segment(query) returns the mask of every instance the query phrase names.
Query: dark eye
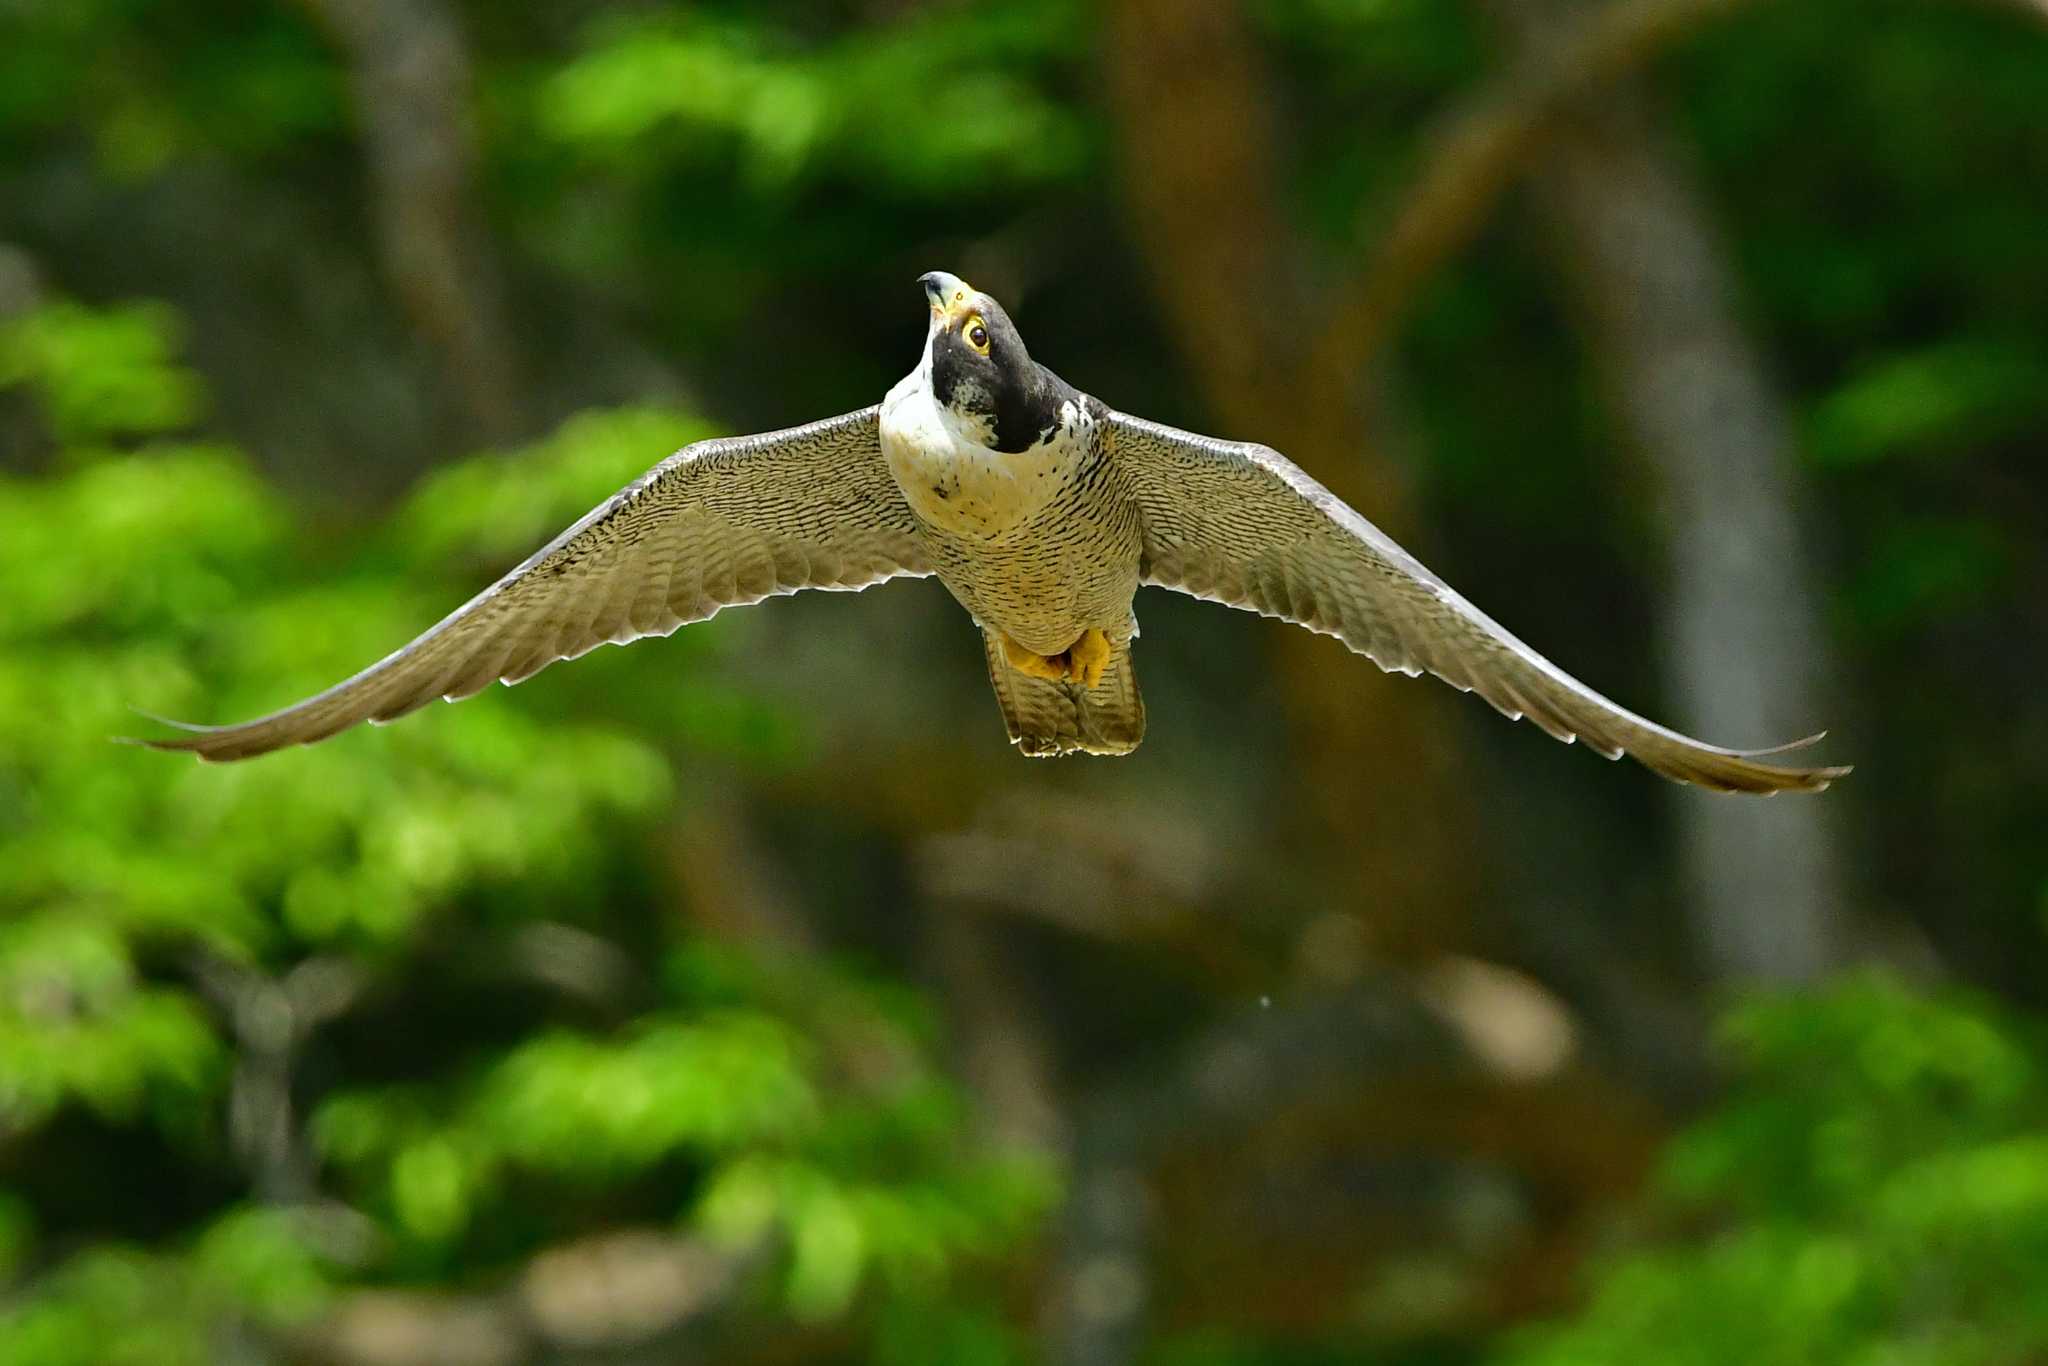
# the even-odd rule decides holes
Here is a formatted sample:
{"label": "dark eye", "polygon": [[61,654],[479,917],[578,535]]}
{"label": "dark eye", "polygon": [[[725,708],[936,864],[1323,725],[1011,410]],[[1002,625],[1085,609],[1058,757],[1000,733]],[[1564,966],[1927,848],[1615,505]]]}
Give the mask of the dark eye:
{"label": "dark eye", "polygon": [[986,351],[988,344],[988,334],[985,327],[979,323],[975,323],[969,328],[968,337],[971,345],[980,350]]}

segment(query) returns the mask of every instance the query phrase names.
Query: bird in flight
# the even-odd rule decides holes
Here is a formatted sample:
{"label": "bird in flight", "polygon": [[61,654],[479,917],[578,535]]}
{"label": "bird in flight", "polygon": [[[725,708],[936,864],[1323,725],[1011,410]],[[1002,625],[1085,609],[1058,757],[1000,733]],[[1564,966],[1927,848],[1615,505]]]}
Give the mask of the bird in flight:
{"label": "bird in flight", "polygon": [[145,742],[226,761],[320,740],[363,721],[389,722],[437,698],[467,698],[495,680],[510,684],[601,644],[666,634],[728,608],[806,589],[858,590],[892,578],[936,576],[982,630],[989,677],[1012,742],[1027,755],[1127,754],[1141,743],[1146,717],[1132,662],[1137,587],[1154,584],[1333,635],[1389,672],[1431,673],[1566,742],[1577,740],[1611,759],[1626,753],[1665,777],[1722,791],[1820,790],[1849,769],[1767,762],[1785,749],[1748,751],[1709,746],[1629,712],[1573,678],[1501,627],[1301,469],[1269,447],[1199,436],[1113,410],[1033,361],[1005,309],[952,274],[931,272],[920,279],[930,312],[919,364],[877,406],[774,433],[701,441],[664,460],[410,644],[323,693],[259,719]]}

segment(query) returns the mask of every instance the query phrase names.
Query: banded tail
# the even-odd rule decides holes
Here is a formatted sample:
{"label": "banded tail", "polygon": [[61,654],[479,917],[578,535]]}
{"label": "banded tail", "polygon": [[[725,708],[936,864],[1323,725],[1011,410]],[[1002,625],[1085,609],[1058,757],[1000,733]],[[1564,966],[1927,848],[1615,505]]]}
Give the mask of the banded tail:
{"label": "banded tail", "polygon": [[983,628],[989,676],[1012,743],[1027,757],[1052,757],[1078,752],[1109,755],[1129,754],[1141,742],[1145,727],[1145,711],[1135,676],[1129,641],[1112,642],[1112,655],[1097,685],[1091,689],[1077,682],[1056,682],[1023,674],[1007,660],[999,632]]}

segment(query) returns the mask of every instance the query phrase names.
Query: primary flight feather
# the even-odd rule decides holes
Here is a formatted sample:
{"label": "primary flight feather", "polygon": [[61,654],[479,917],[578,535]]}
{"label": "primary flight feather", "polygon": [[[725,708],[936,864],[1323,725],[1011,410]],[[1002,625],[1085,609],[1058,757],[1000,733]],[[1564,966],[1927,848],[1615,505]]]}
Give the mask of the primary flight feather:
{"label": "primary flight feather", "polygon": [[723,609],[805,589],[856,590],[893,578],[936,575],[982,629],[990,677],[1011,740],[1030,755],[1126,754],[1141,742],[1146,719],[1132,664],[1135,589],[1146,583],[1276,617],[1334,636],[1391,672],[1431,673],[1568,742],[1576,739],[1610,758],[1626,753],[1666,777],[1722,791],[1820,790],[1849,769],[1768,763],[1775,750],[1741,751],[1703,744],[1619,707],[1525,646],[1288,459],[1265,446],[1216,440],[1116,412],[1034,363],[1002,306],[951,274],[924,275],[931,324],[918,366],[875,407],[779,432],[700,442],[663,461],[409,645],[323,693],[260,719],[146,742],[213,760],[239,759],[324,738],[363,721],[386,722],[438,698],[465,698],[495,681],[518,682],[556,660],[703,620]]}

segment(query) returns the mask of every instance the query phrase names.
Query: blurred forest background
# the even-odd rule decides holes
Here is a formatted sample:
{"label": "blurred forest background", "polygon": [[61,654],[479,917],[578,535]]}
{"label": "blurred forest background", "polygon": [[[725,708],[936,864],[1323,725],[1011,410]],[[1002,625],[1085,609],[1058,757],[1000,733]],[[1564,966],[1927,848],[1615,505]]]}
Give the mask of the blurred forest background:
{"label": "blurred forest background", "polygon": [[[1017,0],[534,0],[3,0],[0,29],[0,1363],[875,1363],[879,1366],[2041,1362],[2048,1342],[2048,7],[2035,0]],[[1118,408],[1285,449],[1534,645],[1625,703],[1726,745],[1835,730],[1821,754],[1858,772],[1821,798],[1717,799],[1559,745],[1442,686],[1386,677],[1330,640],[1164,594],[1140,596],[1152,736],[1130,761],[1031,764],[1008,751],[967,620],[933,583],[783,600],[322,746],[223,769],[107,744],[148,710],[238,720],[318,689],[402,643],[641,469],[698,435],[784,426],[872,403],[914,362],[925,325],[917,274],[952,269],[1006,301],[1040,359]]]}

